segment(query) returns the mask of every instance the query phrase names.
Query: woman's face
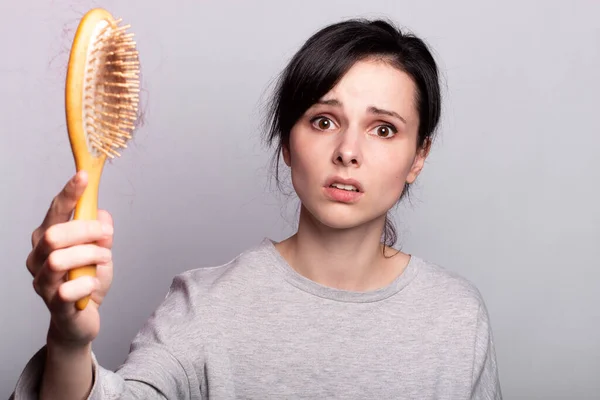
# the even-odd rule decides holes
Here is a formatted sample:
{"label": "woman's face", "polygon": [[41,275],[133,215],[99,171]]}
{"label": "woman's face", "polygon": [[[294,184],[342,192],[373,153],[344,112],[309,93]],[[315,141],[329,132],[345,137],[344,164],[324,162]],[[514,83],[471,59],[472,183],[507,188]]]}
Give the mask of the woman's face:
{"label": "woman's face", "polygon": [[405,73],[383,61],[367,60],[356,63],[330,92],[325,95],[298,120],[290,132],[289,148],[283,148],[283,159],[290,168],[293,185],[304,207],[321,223],[332,228],[343,229],[353,228],[378,219],[384,219],[387,212],[399,199],[406,183],[412,183],[421,171],[428,152],[424,149],[417,149],[418,126],[419,122],[415,102],[416,88],[411,78]]}

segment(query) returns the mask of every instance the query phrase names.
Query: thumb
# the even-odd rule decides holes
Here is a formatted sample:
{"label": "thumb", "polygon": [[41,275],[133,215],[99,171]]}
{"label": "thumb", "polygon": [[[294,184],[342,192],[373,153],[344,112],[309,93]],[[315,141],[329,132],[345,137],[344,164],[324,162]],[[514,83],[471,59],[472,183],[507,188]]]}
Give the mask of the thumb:
{"label": "thumb", "polygon": [[87,171],[79,171],[67,182],[58,195],[54,197],[45,217],[40,227],[43,231],[54,224],[68,222],[79,199],[83,193],[88,183]]}

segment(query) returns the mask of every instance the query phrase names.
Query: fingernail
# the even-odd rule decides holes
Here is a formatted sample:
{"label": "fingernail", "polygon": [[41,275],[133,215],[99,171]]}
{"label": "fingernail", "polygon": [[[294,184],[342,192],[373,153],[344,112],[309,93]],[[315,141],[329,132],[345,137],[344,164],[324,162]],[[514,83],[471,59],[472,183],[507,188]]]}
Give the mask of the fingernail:
{"label": "fingernail", "polygon": [[102,232],[106,235],[111,235],[113,232],[113,227],[111,225],[107,224],[102,224]]}

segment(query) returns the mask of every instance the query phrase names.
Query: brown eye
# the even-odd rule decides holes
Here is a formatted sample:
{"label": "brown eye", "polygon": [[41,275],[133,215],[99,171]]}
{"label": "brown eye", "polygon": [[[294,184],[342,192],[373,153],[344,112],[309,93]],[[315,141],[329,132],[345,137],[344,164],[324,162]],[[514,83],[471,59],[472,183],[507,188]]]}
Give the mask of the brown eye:
{"label": "brown eye", "polygon": [[333,122],[329,119],[324,117],[318,117],[312,120],[313,127],[314,126],[320,130],[328,130],[333,128],[334,126]]}
{"label": "brown eye", "polygon": [[387,125],[384,125],[377,127],[375,133],[378,137],[386,138],[390,138],[394,136],[397,131],[391,126]]}

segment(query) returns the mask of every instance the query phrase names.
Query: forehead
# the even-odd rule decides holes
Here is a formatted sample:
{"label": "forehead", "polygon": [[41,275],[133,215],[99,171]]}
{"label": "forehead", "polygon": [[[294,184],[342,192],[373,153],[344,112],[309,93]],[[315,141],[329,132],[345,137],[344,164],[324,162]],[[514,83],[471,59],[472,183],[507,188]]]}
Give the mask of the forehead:
{"label": "forehead", "polygon": [[345,108],[352,109],[358,108],[363,109],[372,106],[391,109],[407,116],[416,116],[415,101],[416,87],[412,79],[408,74],[387,62],[380,60],[365,60],[355,63],[336,85],[321,100],[335,99],[340,101]]}

